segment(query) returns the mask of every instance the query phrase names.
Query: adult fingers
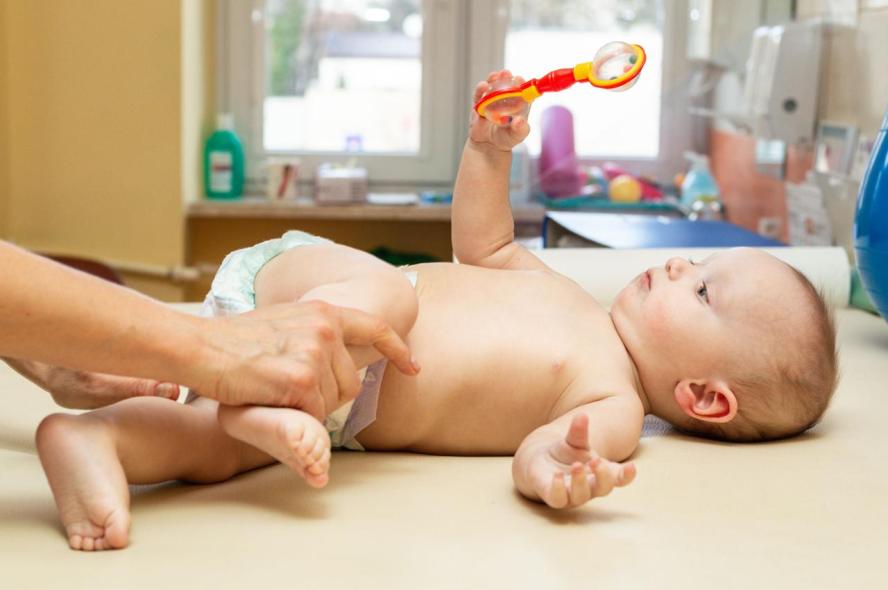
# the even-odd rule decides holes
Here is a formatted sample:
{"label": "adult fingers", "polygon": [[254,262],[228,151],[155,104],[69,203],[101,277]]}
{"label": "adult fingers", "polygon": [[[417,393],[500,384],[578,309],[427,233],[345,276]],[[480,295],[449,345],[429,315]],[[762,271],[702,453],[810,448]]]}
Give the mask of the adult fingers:
{"label": "adult fingers", "polygon": [[343,400],[342,392],[339,387],[338,381],[332,365],[332,358],[324,358],[321,364],[317,367],[318,379],[318,386],[320,394],[324,400],[325,407],[331,411],[339,406]]}
{"label": "adult fingers", "polygon": [[342,343],[337,343],[332,351],[331,366],[337,388],[337,398],[339,402],[344,402],[355,398],[360,390],[360,381],[357,374],[357,370],[350,355],[345,347]]}
{"label": "adult fingers", "polygon": [[413,359],[407,346],[398,334],[380,318],[352,308],[336,308],[343,338],[345,344],[372,346],[391,361],[403,373],[407,375],[414,375],[418,373],[420,368],[417,362]]}
{"label": "adult fingers", "polygon": [[180,393],[180,387],[176,384],[165,382],[155,382],[153,389],[153,396],[160,397],[172,400],[178,400]]}
{"label": "adult fingers", "polygon": [[[320,385],[322,378],[317,369],[304,361],[294,366],[290,362],[286,362],[287,369],[280,370],[284,372],[289,368],[289,378],[287,384],[288,393],[284,399],[288,401],[282,405],[297,408],[311,415],[322,422],[327,415],[328,401],[323,397]],[[285,362],[279,360],[278,363]]]}

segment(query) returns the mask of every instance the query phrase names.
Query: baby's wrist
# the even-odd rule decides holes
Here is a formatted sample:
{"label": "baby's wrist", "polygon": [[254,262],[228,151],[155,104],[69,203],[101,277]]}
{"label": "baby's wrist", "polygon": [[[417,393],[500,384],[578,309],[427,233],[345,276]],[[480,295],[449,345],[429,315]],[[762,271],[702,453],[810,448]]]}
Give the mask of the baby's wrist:
{"label": "baby's wrist", "polygon": [[513,146],[507,148],[495,145],[489,141],[479,141],[468,137],[466,145],[466,148],[486,158],[503,158],[511,156]]}

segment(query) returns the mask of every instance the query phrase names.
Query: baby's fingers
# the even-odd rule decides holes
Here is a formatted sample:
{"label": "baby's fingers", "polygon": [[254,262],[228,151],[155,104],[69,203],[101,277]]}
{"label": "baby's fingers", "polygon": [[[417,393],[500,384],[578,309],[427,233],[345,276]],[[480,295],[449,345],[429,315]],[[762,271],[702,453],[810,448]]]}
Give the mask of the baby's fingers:
{"label": "baby's fingers", "polygon": [[566,436],[565,441],[569,446],[575,449],[590,450],[588,429],[589,427],[588,416],[581,412],[575,415],[572,419]]}
{"label": "baby's fingers", "polygon": [[499,81],[512,78],[512,74],[508,69],[501,70],[492,72],[488,75],[487,82],[491,85]]}
{"label": "baby's fingers", "polygon": [[512,136],[520,142],[526,137],[529,132],[529,127],[525,117],[519,115],[513,118],[510,125],[510,129]]}
{"label": "baby's fingers", "polygon": [[630,484],[636,478],[637,470],[634,464],[630,462],[622,465],[619,477],[618,476],[617,486],[622,487]]}
{"label": "baby's fingers", "polygon": [[474,102],[477,103],[483,96],[489,92],[490,86],[488,82],[482,81],[477,84],[474,90]]}
{"label": "baby's fingers", "polygon": [[602,497],[607,495],[612,491],[614,487],[622,487],[627,485],[633,481],[635,477],[636,471],[634,464],[630,463],[623,465],[598,458],[592,460],[589,464],[592,469],[595,476],[595,481],[592,494],[596,497]]}
{"label": "baby's fingers", "polygon": [[543,500],[552,508],[564,508],[568,506],[569,498],[567,488],[565,484],[564,473],[558,472],[554,474],[547,491],[543,496]]}
{"label": "baby's fingers", "polygon": [[583,504],[592,498],[592,488],[584,465],[579,462],[575,462],[571,468],[571,481],[569,502],[570,506],[575,507]]}

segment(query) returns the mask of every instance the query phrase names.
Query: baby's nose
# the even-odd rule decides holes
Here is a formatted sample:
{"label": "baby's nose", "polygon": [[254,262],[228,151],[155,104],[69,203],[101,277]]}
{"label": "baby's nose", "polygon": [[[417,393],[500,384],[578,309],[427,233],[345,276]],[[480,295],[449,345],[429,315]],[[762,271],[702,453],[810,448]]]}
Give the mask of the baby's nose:
{"label": "baby's nose", "polygon": [[666,262],[665,269],[670,279],[675,279],[680,277],[687,269],[690,265],[688,261],[680,257],[672,257]]}

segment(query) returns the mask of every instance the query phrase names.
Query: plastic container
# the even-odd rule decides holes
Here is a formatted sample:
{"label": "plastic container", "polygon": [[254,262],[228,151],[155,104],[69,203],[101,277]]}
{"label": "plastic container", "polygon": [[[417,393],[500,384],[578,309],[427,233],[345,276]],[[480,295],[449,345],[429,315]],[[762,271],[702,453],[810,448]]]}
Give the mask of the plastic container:
{"label": "plastic container", "polygon": [[572,197],[580,194],[583,184],[583,179],[575,151],[573,121],[572,113],[565,107],[556,104],[543,111],[541,118],[542,146],[539,161],[539,188],[549,198]]}
{"label": "plastic container", "polygon": [[233,118],[232,114],[219,114],[217,121],[217,129],[208,139],[205,145],[204,156],[204,171],[205,191],[208,198],[213,199],[236,199],[242,197],[244,182],[244,157],[242,144],[234,129]]}
{"label": "plastic container", "polygon": [[872,301],[883,317],[888,319],[888,111],[874,145],[872,155],[859,192],[854,225],[854,241],[857,265],[864,286]]}
{"label": "plastic container", "polygon": [[685,151],[685,156],[691,163],[691,168],[685,176],[681,186],[681,204],[691,211],[695,202],[700,201],[707,203],[720,202],[720,195],[718,186],[710,170],[708,157],[703,155]]}

